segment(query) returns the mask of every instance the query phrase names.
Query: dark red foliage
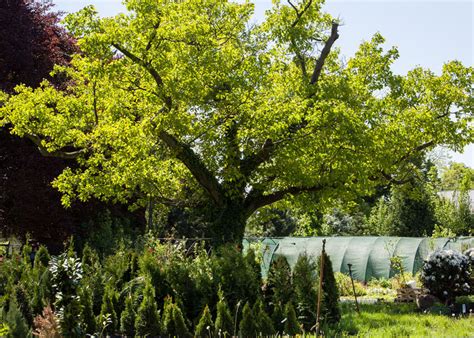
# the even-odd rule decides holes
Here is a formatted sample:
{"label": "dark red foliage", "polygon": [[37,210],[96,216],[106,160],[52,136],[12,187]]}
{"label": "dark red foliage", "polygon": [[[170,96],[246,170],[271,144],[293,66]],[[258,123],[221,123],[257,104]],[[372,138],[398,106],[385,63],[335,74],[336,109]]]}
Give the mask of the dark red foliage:
{"label": "dark red foliage", "polygon": [[52,253],[56,253],[63,248],[63,244],[71,234],[76,238],[87,238],[86,228],[80,225],[96,218],[99,213],[108,208],[113,217],[130,219],[132,224],[141,228],[145,225],[144,213],[140,211],[133,213],[128,212],[126,206],[116,205],[108,205],[94,200],[87,203],[76,203],[69,209],[64,209],[60,202],[60,193],[51,187],[50,182],[61,173],[66,166],[75,166],[74,162],[57,158],[43,157],[36,148],[29,140],[10,135],[4,127],[0,132],[0,234],[7,236],[13,234],[22,238],[27,232],[36,240],[48,246]]}
{"label": "dark red foliage", "polygon": [[[28,140],[9,135],[8,126],[0,129],[0,233],[5,235],[14,234],[21,236],[29,233],[37,240],[53,249],[61,249],[62,243],[70,235],[83,237],[80,225],[105,208],[111,208],[112,214],[124,216],[123,208],[118,206],[107,206],[96,201],[85,204],[77,204],[67,210],[62,207],[59,193],[51,187],[51,181],[68,166],[74,166],[75,162],[54,158],[42,157],[34,144]],[[49,75],[55,64],[68,65],[73,52],[77,50],[74,40],[59,24],[59,14],[51,11],[52,5],[26,0],[0,0],[0,89],[11,93],[15,86],[22,83],[35,88],[45,78],[60,87],[65,79],[53,78]],[[134,224],[144,225],[143,218],[127,215],[134,218]]]}
{"label": "dark red foliage", "polygon": [[59,13],[51,11],[52,4],[46,2],[45,4],[27,0],[1,0],[0,6],[0,90],[11,91],[18,84],[22,83],[31,86],[37,86],[45,77],[57,83],[61,79],[52,79],[49,75],[55,64],[65,65],[70,61],[70,57],[77,49],[74,39],[59,24]]}
{"label": "dark red foliage", "polygon": [[15,234],[21,236],[28,232],[36,239],[51,246],[62,246],[62,241],[75,232],[75,225],[80,224],[80,214],[85,211],[83,206],[66,210],[61,206],[59,193],[50,187],[50,183],[62,170],[66,165],[65,161],[57,158],[43,158],[33,144],[27,140],[10,135],[6,129],[0,129],[0,173],[1,177],[0,186],[0,232],[6,235]]}

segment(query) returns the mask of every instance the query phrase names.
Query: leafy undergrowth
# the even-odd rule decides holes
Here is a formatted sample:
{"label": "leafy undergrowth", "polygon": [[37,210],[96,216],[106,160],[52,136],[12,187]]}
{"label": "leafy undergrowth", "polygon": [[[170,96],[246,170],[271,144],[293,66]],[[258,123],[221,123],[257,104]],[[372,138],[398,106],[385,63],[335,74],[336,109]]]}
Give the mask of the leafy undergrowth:
{"label": "leafy undergrowth", "polygon": [[344,337],[348,336],[371,337],[472,337],[474,330],[474,317],[455,318],[439,315],[418,313],[414,304],[391,304],[360,304],[361,314],[359,315],[355,312],[353,304],[342,304],[343,316],[337,328],[327,329],[325,333],[329,337]]}

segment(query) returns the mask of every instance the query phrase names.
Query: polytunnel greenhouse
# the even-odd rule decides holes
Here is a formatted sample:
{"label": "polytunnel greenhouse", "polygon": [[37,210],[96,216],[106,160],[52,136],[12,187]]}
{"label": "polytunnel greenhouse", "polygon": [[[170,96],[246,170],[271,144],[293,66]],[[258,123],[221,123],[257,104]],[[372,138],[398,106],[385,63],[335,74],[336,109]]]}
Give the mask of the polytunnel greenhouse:
{"label": "polytunnel greenhouse", "polygon": [[348,264],[352,264],[352,270],[354,278],[364,282],[374,278],[391,278],[398,272],[391,269],[390,258],[397,256],[401,258],[404,271],[414,274],[420,270],[423,264],[423,260],[432,252],[438,249],[452,249],[463,251],[474,246],[474,237],[444,238],[385,237],[285,237],[283,238],[248,238],[244,240],[244,249],[250,245],[255,246],[262,251],[262,275],[266,276],[272,261],[275,257],[281,255],[286,257],[292,268],[301,254],[306,253],[315,259],[321,254],[322,242],[326,238],[326,251],[330,258],[335,272],[348,273]]}

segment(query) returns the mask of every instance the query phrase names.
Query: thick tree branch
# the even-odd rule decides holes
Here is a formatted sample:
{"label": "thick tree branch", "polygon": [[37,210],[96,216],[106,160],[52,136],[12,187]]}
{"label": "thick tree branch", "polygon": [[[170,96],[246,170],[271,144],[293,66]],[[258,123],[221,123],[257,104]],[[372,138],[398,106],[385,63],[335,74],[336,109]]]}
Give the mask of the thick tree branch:
{"label": "thick tree branch", "polygon": [[[381,177],[391,183],[398,185],[402,185],[407,183],[413,180],[412,175],[406,178],[398,179],[393,175],[383,170],[379,170],[378,173],[368,178],[372,181],[378,181]],[[398,165],[408,160],[413,153],[419,152],[424,150],[434,145],[435,144],[433,140],[431,140],[420,145],[414,148],[404,155],[393,164]]]}
{"label": "thick tree branch", "polygon": [[250,176],[255,169],[261,164],[269,160],[274,148],[274,144],[271,139],[266,139],[261,148],[255,153],[245,158],[240,161],[240,169],[242,174],[246,177]]}
{"label": "thick tree branch", "polygon": [[219,206],[224,205],[224,197],[220,185],[214,175],[210,172],[196,153],[188,145],[181,142],[172,135],[162,130],[159,134],[159,138],[173,151],[177,159],[179,159],[190,171],[193,176],[197,181],[208,193],[215,203]]}
{"label": "thick tree branch", "polygon": [[300,67],[303,75],[303,79],[306,79],[307,77],[306,62],[304,55],[297,49],[296,43],[292,37],[290,40],[293,47],[296,58],[297,58],[298,64]]}
{"label": "thick tree branch", "polygon": [[336,22],[332,23],[331,33],[322,50],[319,58],[316,63],[310,82],[311,86],[317,83],[319,79],[321,73],[326,59],[329,54],[334,42],[339,38],[338,29],[339,24]]}
{"label": "thick tree branch", "polygon": [[97,83],[95,80],[93,83],[93,88],[92,86],[93,92],[93,109],[95,120],[95,125],[98,125],[99,121],[98,113],[97,108],[97,96],[96,89]]}
{"label": "thick tree branch", "polygon": [[389,182],[396,185],[402,185],[407,183],[413,180],[413,177],[410,177],[402,179],[398,179],[382,170],[380,173],[384,179],[385,179]]}
{"label": "thick tree branch", "polygon": [[399,159],[395,164],[398,164],[405,161],[414,153],[422,151],[434,145],[434,141],[432,140],[431,140],[414,148],[406,154]]}
{"label": "thick tree branch", "polygon": [[[152,67],[151,63],[144,60],[140,58],[128,50],[124,47],[118,44],[114,43],[111,45],[135,63],[142,66],[152,77],[159,88],[163,88],[164,84],[162,79],[158,72]],[[165,96],[164,100],[168,110],[171,110],[172,101],[170,96]]]}
{"label": "thick tree branch", "polygon": [[[243,175],[247,177],[261,164],[269,160],[276,147],[277,142],[270,139],[267,139],[259,150],[255,153],[242,160],[240,164],[240,168]],[[326,59],[334,43],[339,38],[338,30],[339,24],[336,22],[332,22],[331,34],[324,46],[320,56],[316,63],[310,82],[311,85],[317,84]],[[308,121],[304,118],[298,123],[294,123],[288,127],[288,131],[290,134],[294,134],[308,125]],[[308,2],[301,11],[290,1],[288,1],[291,7],[295,10],[297,17],[293,25],[297,24],[301,17],[308,9],[311,5],[312,1]],[[301,55],[296,54],[302,63],[302,67],[303,72],[307,72],[304,66],[304,60],[301,60]]]}
{"label": "thick tree branch", "polygon": [[145,61],[126,49],[126,48],[119,45],[113,42],[112,46],[116,48],[118,50],[123,54],[134,62],[140,65],[146,69],[153,78],[158,86],[161,87],[163,86],[163,81],[161,77],[156,70],[152,67],[150,63]]}
{"label": "thick tree branch", "polygon": [[264,196],[261,192],[257,191],[249,194],[246,199],[244,204],[246,212],[249,216],[258,209],[264,206],[269,205],[276,202],[281,200],[288,195],[297,195],[308,192],[316,192],[320,191],[328,186],[320,185],[313,185],[315,186],[303,187],[291,187],[274,192]]}
{"label": "thick tree branch", "polygon": [[25,134],[25,138],[26,137],[32,141],[38,148],[41,154],[42,155],[46,157],[56,157],[64,159],[74,159],[78,157],[86,152],[85,148],[73,151],[59,151],[61,150],[53,151],[49,151],[42,143],[42,141],[40,137],[34,134]]}

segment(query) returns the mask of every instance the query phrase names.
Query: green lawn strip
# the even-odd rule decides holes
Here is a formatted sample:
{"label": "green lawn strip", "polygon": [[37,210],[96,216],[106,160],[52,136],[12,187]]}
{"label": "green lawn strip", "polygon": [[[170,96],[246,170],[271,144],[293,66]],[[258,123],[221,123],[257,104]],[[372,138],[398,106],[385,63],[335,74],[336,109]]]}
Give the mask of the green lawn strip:
{"label": "green lawn strip", "polygon": [[352,310],[351,305],[345,304],[343,307],[343,315],[342,320],[337,328],[328,333],[332,336],[384,337],[472,337],[474,332],[474,318],[470,317],[461,318],[461,319],[438,315],[417,313],[414,304],[391,304],[361,305],[361,315],[359,315]]}

